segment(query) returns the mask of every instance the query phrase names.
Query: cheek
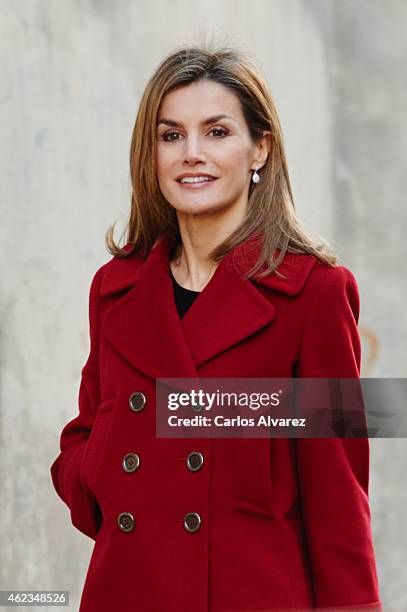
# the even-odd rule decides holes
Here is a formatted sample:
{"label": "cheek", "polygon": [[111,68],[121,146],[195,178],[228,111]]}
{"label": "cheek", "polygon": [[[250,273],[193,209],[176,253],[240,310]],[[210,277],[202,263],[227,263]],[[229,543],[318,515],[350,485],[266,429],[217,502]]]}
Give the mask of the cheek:
{"label": "cheek", "polygon": [[156,163],[158,177],[162,180],[165,180],[168,176],[169,171],[170,167],[173,162],[174,155],[173,155],[167,150],[158,148],[157,152]]}
{"label": "cheek", "polygon": [[249,151],[247,151],[246,144],[239,141],[235,141],[222,151],[221,155],[219,155],[217,161],[219,165],[219,168],[229,175],[238,175],[245,176],[249,165]]}
{"label": "cheek", "polygon": [[221,174],[226,179],[225,184],[233,185],[233,187],[239,190],[245,185],[248,179],[248,162],[245,157],[241,156],[232,157],[228,160],[227,165],[224,165],[222,169]]}

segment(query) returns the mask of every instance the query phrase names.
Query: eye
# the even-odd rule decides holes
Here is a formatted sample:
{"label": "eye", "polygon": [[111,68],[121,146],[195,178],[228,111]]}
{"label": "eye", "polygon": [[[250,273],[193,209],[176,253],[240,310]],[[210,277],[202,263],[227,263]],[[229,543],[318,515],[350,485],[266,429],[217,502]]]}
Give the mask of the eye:
{"label": "eye", "polygon": [[[163,142],[171,142],[178,141],[179,139],[175,137],[173,139],[173,136],[178,136],[181,134],[179,132],[172,130],[165,132],[162,137]],[[215,132],[216,132],[221,135],[219,136],[215,136],[215,138],[221,138],[225,137],[228,133],[227,129],[222,128],[218,128],[216,127],[211,129],[208,133]]]}
{"label": "eye", "polygon": [[212,132],[217,132],[223,134],[219,137],[223,137],[227,135],[228,133],[228,131],[223,128],[218,128],[214,127],[216,128],[212,128],[209,133]]}
{"label": "eye", "polygon": [[179,136],[179,132],[173,131],[167,131],[164,135],[163,133],[162,139],[166,142],[170,142],[175,140],[177,139],[170,138],[166,138],[174,134],[176,135],[178,134]]}

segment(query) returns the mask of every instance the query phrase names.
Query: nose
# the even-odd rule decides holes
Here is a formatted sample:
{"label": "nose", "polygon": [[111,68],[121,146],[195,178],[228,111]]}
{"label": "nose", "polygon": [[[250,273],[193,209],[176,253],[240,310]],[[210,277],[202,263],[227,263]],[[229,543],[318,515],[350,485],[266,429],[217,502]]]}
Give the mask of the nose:
{"label": "nose", "polygon": [[183,153],[183,162],[186,162],[190,164],[194,164],[200,161],[206,162],[206,154],[204,150],[203,143],[199,136],[188,136],[184,141],[185,145]]}

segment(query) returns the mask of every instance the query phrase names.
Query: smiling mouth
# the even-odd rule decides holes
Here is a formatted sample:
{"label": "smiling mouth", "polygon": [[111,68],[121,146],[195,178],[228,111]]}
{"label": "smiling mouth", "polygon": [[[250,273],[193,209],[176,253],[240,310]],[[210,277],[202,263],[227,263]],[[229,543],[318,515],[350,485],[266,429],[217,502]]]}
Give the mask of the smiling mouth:
{"label": "smiling mouth", "polygon": [[197,177],[189,176],[182,179],[177,179],[179,184],[180,183],[184,184],[187,183],[207,183],[211,181],[216,181],[216,179],[214,176],[213,178],[208,176],[202,177]]}
{"label": "smiling mouth", "polygon": [[186,180],[177,180],[177,181],[181,186],[189,188],[200,188],[204,186],[206,186],[210,184],[218,179],[218,177],[210,178],[209,177],[197,179],[188,177],[188,179]]}

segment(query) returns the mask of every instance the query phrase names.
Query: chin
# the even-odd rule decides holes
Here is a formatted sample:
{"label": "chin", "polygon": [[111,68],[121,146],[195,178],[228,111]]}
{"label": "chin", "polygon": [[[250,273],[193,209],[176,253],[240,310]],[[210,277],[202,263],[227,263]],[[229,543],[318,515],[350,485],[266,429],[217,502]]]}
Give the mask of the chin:
{"label": "chin", "polygon": [[209,203],[211,202],[204,203],[200,202],[192,203],[191,202],[187,204],[177,203],[174,207],[178,213],[192,214],[205,214],[214,213],[219,211],[226,207],[225,205],[220,203]]}

